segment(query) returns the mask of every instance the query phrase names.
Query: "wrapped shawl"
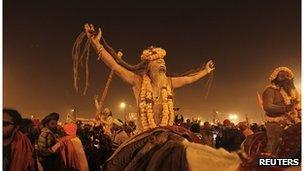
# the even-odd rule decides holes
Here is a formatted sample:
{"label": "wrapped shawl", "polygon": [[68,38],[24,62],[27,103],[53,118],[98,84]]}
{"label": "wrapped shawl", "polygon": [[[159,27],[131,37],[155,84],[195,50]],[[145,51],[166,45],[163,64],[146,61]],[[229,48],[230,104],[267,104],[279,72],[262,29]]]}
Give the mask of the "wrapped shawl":
{"label": "wrapped shawl", "polygon": [[60,139],[61,146],[60,151],[65,165],[67,169],[67,170],[76,171],[89,171],[86,157],[83,148],[82,144],[78,137],[76,137],[77,124],[70,123],[65,125],[64,126],[64,130],[68,135]]}
{"label": "wrapped shawl", "polygon": [[16,134],[11,146],[12,150],[11,156],[10,171],[33,171],[38,170],[35,160],[34,153],[34,149],[28,137],[19,131]]}
{"label": "wrapped shawl", "polygon": [[61,139],[60,140],[61,145],[60,150],[61,155],[65,165],[68,170],[74,171],[79,170],[80,166],[79,165],[79,161],[77,155],[75,155],[75,149],[71,140],[71,139],[75,137],[72,136],[67,136]]}

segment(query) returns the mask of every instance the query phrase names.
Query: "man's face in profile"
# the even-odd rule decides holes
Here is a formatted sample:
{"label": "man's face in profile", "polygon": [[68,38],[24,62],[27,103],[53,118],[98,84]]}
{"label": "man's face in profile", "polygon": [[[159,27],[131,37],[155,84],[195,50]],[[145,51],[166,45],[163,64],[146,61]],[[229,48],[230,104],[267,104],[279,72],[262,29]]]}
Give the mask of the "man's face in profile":
{"label": "man's face in profile", "polygon": [[9,144],[10,144],[13,139],[16,132],[18,131],[19,127],[20,126],[18,126],[13,122],[13,118],[7,113],[3,113],[3,145],[5,146]]}

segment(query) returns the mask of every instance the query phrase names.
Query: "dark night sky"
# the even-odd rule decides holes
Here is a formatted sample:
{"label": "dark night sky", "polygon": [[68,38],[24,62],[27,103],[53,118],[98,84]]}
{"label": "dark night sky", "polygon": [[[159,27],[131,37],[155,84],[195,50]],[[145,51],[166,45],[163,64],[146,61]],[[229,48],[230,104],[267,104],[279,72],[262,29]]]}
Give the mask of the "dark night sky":
{"label": "dark night sky", "polygon": [[[131,63],[137,63],[143,49],[151,45],[157,45],[167,50],[166,60],[169,73],[181,73],[190,69],[195,68],[208,59],[214,59],[216,65],[215,78],[208,99],[204,99],[206,92],[206,78],[186,87],[175,90],[175,104],[183,109],[181,112],[188,117],[196,115],[207,119],[212,118],[210,114],[213,109],[217,109],[222,113],[237,113],[242,117],[246,114],[254,120],[259,120],[263,112],[258,108],[256,100],[256,91],[262,92],[267,83],[267,78],[274,67],[284,65],[292,68],[296,75],[296,84],[299,85],[301,52],[300,25],[300,0],[214,0],[204,1],[200,4],[190,3],[183,4],[172,1],[163,2],[151,1],[147,3],[136,3],[124,2],[111,3],[102,0],[96,1],[67,2],[43,1],[12,1],[6,0],[4,4],[4,58],[3,63],[4,75],[4,106],[16,108],[26,116],[33,114],[41,117],[53,111],[60,112],[63,117],[74,104],[82,117],[92,117],[94,113],[93,97],[103,89],[110,70],[101,62],[96,60],[96,55],[92,53],[90,57],[90,83],[87,95],[82,96],[74,91],[72,80],[72,72],[71,49],[76,36],[82,31],[83,25],[88,22],[102,27],[103,34],[112,47],[124,50],[124,59]],[[134,111],[135,101],[130,87],[115,76],[105,103],[121,118],[123,112],[119,110],[118,105],[122,100],[130,104],[129,111]]]}

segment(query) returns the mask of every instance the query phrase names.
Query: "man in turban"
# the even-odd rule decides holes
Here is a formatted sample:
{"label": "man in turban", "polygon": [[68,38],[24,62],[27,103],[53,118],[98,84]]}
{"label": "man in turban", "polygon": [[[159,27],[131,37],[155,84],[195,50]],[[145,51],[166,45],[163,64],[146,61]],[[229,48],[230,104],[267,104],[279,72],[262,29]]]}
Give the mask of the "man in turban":
{"label": "man in turban", "polygon": [[269,78],[271,85],[267,86],[263,93],[262,100],[263,98],[263,108],[265,112],[266,116],[265,117],[266,121],[267,139],[267,144],[266,151],[271,154],[276,155],[278,148],[280,144],[280,140],[285,127],[289,124],[294,124],[300,122],[300,108],[301,110],[300,101],[300,96],[294,84],[294,74],[289,68],[285,67],[277,67],[272,73]]}
{"label": "man in turban", "polygon": [[171,77],[167,76],[166,64],[164,58],[167,52],[162,48],[151,46],[142,53],[140,63],[132,66],[120,59],[116,53],[111,50],[102,37],[100,28],[96,33],[93,25],[85,24],[85,30],[86,34],[101,60],[117,74],[118,76],[131,85],[139,108],[139,118],[143,132],[123,142],[103,167],[103,170],[204,170],[221,170],[223,167],[226,170],[236,170],[240,165],[240,159],[236,153],[229,153],[223,149],[217,150],[205,145],[197,144],[192,142],[198,142],[196,136],[188,130],[178,126],[173,126],[175,116],[174,112],[173,93],[174,89],[190,84],[200,79],[209,74],[215,69],[212,61],[208,61],[204,66],[194,73],[175,77]]}
{"label": "man in turban", "polygon": [[[100,28],[97,35],[95,33],[94,25],[85,24],[85,31],[98,55],[108,67],[110,67],[118,76],[131,85],[139,108],[141,127],[146,130],[160,126],[173,126],[175,115],[174,116],[173,89],[181,87],[185,85],[190,84],[200,79],[210,73],[215,69],[212,61],[210,61],[201,69],[194,74],[177,77],[167,77],[166,72],[167,71],[164,58],[166,55],[166,51],[161,48],[152,46],[145,50],[143,52],[141,56],[141,63],[133,67],[128,66],[125,62],[120,59],[115,58],[115,54],[112,53],[106,48],[108,44],[99,42],[102,36]],[[140,74],[135,71],[142,69],[144,70]]]}
{"label": "man in turban", "polygon": [[39,160],[44,170],[55,170],[61,166],[62,162],[62,160],[58,149],[60,148],[60,144],[58,141],[58,136],[56,135],[59,117],[59,113],[51,113],[45,117],[41,122],[43,126],[40,135],[38,139],[38,152]]}

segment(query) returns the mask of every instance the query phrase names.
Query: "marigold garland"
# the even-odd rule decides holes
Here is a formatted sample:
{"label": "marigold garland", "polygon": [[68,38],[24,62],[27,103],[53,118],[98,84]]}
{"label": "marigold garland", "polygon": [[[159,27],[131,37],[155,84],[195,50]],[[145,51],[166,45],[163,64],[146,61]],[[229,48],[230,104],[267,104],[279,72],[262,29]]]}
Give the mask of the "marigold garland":
{"label": "marigold garland", "polygon": [[295,107],[296,111],[293,111],[289,113],[290,116],[292,120],[294,120],[296,123],[301,121],[301,117],[297,111],[301,109],[300,102],[300,96],[299,92],[295,89],[292,89],[290,95],[288,95],[286,91],[282,88],[275,85],[276,84],[272,84],[267,87],[271,87],[280,91],[280,93],[283,98],[285,105],[289,105],[293,102],[291,101],[298,101],[298,102]]}
{"label": "marigold garland", "polygon": [[269,78],[270,82],[271,81],[275,80],[279,72],[284,71],[290,74],[292,78],[294,78],[294,74],[293,73],[289,68],[285,67],[277,67],[271,74]]}
{"label": "marigold garland", "polygon": [[[157,127],[159,125],[156,125],[154,118],[153,103],[154,105],[153,95],[153,91],[151,83],[151,80],[147,74],[146,73],[143,77],[142,86],[140,92],[139,106],[139,110],[141,118],[141,122],[144,130],[145,130]],[[163,107],[161,119],[160,126],[164,126],[173,125],[174,117],[173,103],[172,92],[171,88],[168,84],[166,87],[161,89],[162,107]]]}
{"label": "marigold garland", "polygon": [[284,89],[277,86],[273,84],[272,84],[267,87],[271,87],[280,91],[280,93],[282,96],[284,100],[285,105],[290,105],[292,101],[300,101],[300,97],[299,93],[296,89],[292,89],[290,94],[292,95],[288,95],[286,91]]}

